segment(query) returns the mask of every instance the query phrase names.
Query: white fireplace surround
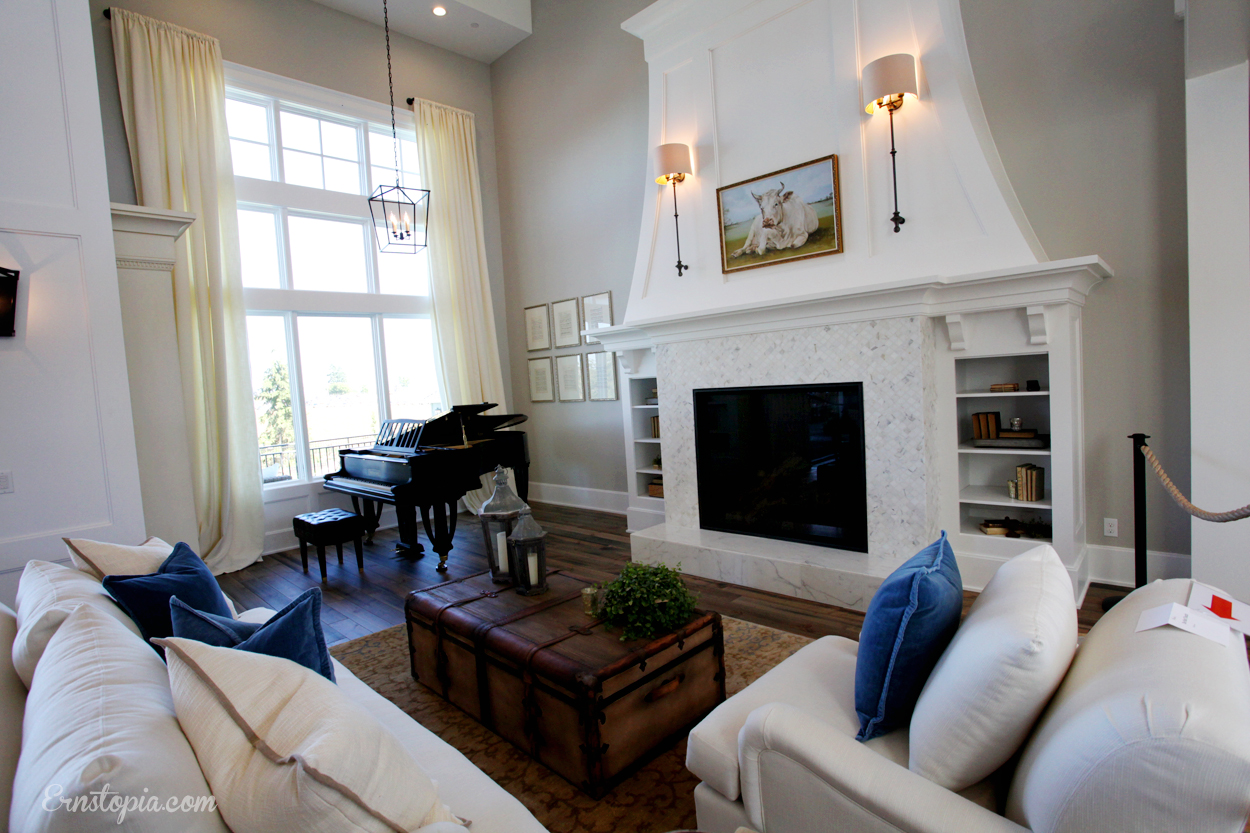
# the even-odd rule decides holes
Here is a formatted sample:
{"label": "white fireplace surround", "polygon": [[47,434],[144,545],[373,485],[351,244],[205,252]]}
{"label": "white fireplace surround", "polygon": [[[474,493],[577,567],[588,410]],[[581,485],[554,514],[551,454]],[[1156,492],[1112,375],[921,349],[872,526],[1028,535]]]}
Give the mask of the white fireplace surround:
{"label": "white fireplace surround", "polygon": [[[982,274],[838,291],[817,297],[739,310],[722,310],[695,317],[677,317],[595,331],[608,349],[618,351],[623,371],[629,375],[654,350],[664,462],[666,522],[634,533],[631,540],[634,561],[678,565],[689,574],[861,610],[883,578],[958,519],[958,485],[954,454],[956,430],[944,410],[952,397],[953,358],[967,354],[1025,351],[1029,345],[1046,345],[1052,355],[1052,387],[1070,386],[1058,356],[1080,356],[1079,327],[1062,326],[1078,317],[1086,296],[1111,271],[1098,257],[1086,257]],[[869,552],[865,554],[806,544],[700,529],[694,452],[693,393],[694,389],[773,384],[809,384],[863,381]],[[1003,557],[959,545],[969,537],[950,530],[967,587],[978,590]],[[1082,525],[1079,542],[1054,541],[1080,594],[1088,580]],[[1053,431],[1079,430],[1079,425],[1063,427],[1057,412]]]}

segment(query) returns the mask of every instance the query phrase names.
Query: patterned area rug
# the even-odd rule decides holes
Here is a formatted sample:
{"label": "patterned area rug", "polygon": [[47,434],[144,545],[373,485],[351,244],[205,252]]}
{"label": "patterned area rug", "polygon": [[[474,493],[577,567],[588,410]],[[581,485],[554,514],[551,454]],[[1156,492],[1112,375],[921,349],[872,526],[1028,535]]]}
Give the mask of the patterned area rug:
{"label": "patterned area rug", "polygon": [[[405,627],[401,625],[330,648],[332,654],[360,679],[461,752],[511,794],[519,798],[551,833],[657,833],[696,826],[692,791],[699,781],[684,768],[685,741],[659,756],[600,800],[594,801],[561,778],[410,677]],[[734,694],[807,643],[811,639],[724,616],[725,658],[728,696]]]}

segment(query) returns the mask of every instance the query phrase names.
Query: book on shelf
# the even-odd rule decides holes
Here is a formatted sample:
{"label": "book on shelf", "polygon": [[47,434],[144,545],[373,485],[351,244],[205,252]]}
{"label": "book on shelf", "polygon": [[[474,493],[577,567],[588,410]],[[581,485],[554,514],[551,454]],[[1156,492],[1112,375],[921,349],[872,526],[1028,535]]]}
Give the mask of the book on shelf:
{"label": "book on shelf", "polygon": [[651,435],[652,438],[660,438],[660,427],[659,418],[658,415],[650,417]]}
{"label": "book on shelf", "polygon": [[1019,383],[999,383],[990,385],[990,393],[994,393],[1019,392]]}
{"label": "book on shelf", "polygon": [[1013,438],[1005,436],[1005,432],[999,432],[999,439],[973,439],[972,446],[978,448],[1010,448],[1045,449],[1050,447],[1050,435],[1040,435],[1029,438]]}
{"label": "book on shelf", "polygon": [[973,440],[994,439],[999,438],[1001,418],[999,412],[980,412],[972,414],[973,430]]}
{"label": "book on shelf", "polygon": [[1034,429],[1021,429],[1019,430],[1008,430],[1004,431],[1000,430],[999,434],[999,438],[1004,439],[1028,439],[1035,438],[1038,432]]}
{"label": "book on shelf", "polygon": [[1015,499],[1030,502],[1036,502],[1044,499],[1045,472],[1042,468],[1032,464],[1023,464],[1016,467],[1016,492]]}

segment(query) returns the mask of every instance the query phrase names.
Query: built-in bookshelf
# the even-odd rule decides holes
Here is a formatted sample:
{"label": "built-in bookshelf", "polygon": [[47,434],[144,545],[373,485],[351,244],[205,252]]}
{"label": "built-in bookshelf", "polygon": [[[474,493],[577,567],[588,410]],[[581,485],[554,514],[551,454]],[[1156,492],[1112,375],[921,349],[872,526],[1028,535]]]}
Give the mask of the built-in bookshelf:
{"label": "built-in bookshelf", "polygon": [[660,405],[658,397],[653,355],[647,354],[635,374],[623,374],[622,397],[629,495],[628,528],[632,532],[664,522],[663,473],[663,439],[659,425]]}

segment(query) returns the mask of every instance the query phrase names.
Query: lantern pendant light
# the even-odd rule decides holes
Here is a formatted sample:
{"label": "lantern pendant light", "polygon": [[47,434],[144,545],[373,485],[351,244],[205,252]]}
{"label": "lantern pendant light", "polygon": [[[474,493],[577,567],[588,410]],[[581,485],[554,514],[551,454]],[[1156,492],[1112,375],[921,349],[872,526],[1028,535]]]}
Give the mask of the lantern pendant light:
{"label": "lantern pendant light", "polygon": [[392,132],[395,154],[395,186],[379,185],[368,200],[379,249],[383,252],[415,253],[426,247],[430,190],[403,187],[400,183],[399,149],[395,117],[387,0],[383,0]]}

